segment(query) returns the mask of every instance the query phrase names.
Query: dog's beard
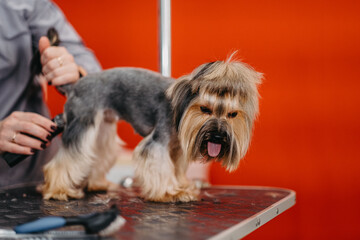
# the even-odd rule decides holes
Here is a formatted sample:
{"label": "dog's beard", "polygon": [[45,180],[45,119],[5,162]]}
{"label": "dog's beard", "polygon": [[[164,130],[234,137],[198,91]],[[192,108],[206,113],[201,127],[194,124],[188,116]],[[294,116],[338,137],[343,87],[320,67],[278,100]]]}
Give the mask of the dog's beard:
{"label": "dog's beard", "polygon": [[[195,146],[193,149],[193,156],[199,152],[205,161],[210,161],[214,159],[217,160],[224,158],[229,152],[231,144],[232,145],[230,136],[227,129],[228,129],[226,122],[217,121],[216,119],[210,119],[201,127],[195,139]],[[234,147],[233,150],[236,151],[236,147]]]}
{"label": "dog's beard", "polygon": [[240,116],[235,120],[231,120],[221,119],[209,116],[200,112],[196,106],[194,106],[185,111],[179,130],[180,141],[186,157],[190,161],[201,161],[205,162],[214,161],[220,162],[228,171],[232,171],[236,169],[241,159],[247,151],[251,136],[251,131],[244,117]]}

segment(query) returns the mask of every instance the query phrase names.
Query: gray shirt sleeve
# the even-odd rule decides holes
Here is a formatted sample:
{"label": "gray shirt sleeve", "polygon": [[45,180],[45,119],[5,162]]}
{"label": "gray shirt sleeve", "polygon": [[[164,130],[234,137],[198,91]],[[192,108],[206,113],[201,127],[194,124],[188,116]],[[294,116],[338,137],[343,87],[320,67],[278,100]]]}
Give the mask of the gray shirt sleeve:
{"label": "gray shirt sleeve", "polygon": [[69,52],[74,56],[75,60],[78,65],[83,67],[88,73],[97,72],[101,70],[100,64],[99,64],[91,50],[85,47],[83,41],[77,33],[72,26],[66,19],[64,15],[58,7],[54,3],[44,0],[37,0],[33,6],[32,11],[27,14],[26,19],[30,30],[32,35],[32,42],[33,46],[37,47],[40,37],[46,35],[47,31],[50,27],[54,27],[58,31],[60,38],[62,46],[66,47]]}
{"label": "gray shirt sleeve", "polygon": [[[47,0],[0,0],[0,121],[6,117],[14,111],[19,111],[34,112],[49,117],[48,109],[42,99],[42,93],[39,88],[37,93],[31,99],[27,98],[26,86],[28,85],[30,73],[30,62],[34,52],[38,47],[38,42],[41,36],[45,36],[49,27],[55,27],[59,33],[62,43],[74,57],[77,64],[81,66],[90,73],[100,71],[101,67],[94,55],[90,50],[85,47],[81,39],[74,29],[66,19],[60,9],[54,4]],[[56,150],[58,145],[55,138],[52,143],[46,150],[37,152],[34,156],[28,158],[13,168],[9,168],[0,155],[0,187],[42,180],[42,165],[49,160]]]}
{"label": "gray shirt sleeve", "polygon": [[30,75],[29,71],[30,61],[34,52],[38,47],[38,42],[41,36],[45,36],[50,27],[56,28],[62,41],[61,45],[66,47],[70,53],[74,56],[76,63],[81,66],[89,73],[101,71],[101,67],[91,50],[85,47],[82,40],[57,6],[49,0],[1,0],[0,3],[0,120],[7,116],[14,111],[31,111],[40,112],[34,110],[35,103],[29,103],[24,97],[24,92]]}

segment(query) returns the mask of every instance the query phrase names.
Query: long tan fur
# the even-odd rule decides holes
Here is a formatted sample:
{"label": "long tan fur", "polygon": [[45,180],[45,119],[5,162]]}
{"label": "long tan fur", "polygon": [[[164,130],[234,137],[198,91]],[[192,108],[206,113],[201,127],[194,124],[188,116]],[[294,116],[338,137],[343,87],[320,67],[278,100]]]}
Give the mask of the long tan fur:
{"label": "long tan fur", "polygon": [[68,200],[68,197],[78,199],[84,196],[83,189],[87,187],[91,191],[100,190],[106,190],[115,188],[115,185],[109,182],[105,177],[107,173],[113,165],[121,149],[117,141],[116,128],[116,120],[108,117],[105,112],[99,112],[95,118],[95,124],[88,129],[80,141],[80,148],[71,147],[67,148],[61,146],[59,150],[52,160],[48,164],[44,166],[44,170],[45,184],[39,187],[43,194],[43,199],[49,199]]}
{"label": "long tan fur", "polygon": [[[196,69],[190,74],[181,78],[172,86],[168,89],[167,94],[172,100],[173,107],[176,108],[183,99],[182,95],[190,85],[192,94],[198,93],[197,97],[191,101],[182,118],[179,129],[179,137],[182,148],[186,154],[187,161],[194,161],[204,158],[199,154],[198,143],[196,143],[196,135],[206,122],[212,119],[216,119],[219,123],[219,128],[225,128],[231,137],[230,152],[225,159],[220,159],[227,170],[232,171],[236,169],[241,158],[245,156],[251,139],[253,123],[259,111],[258,94],[257,86],[261,83],[262,74],[257,72],[252,68],[242,62],[231,60],[232,56],[226,61],[220,61],[214,62],[200,78],[194,80],[194,76],[204,69],[204,64]],[[212,114],[204,114],[199,107],[204,106],[212,111]],[[237,118],[229,118],[228,113],[238,112]]]}

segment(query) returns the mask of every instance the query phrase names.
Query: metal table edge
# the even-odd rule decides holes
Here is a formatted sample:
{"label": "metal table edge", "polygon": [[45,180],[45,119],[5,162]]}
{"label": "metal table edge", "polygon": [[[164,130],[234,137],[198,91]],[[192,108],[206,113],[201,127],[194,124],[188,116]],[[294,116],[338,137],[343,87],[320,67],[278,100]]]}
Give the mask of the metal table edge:
{"label": "metal table edge", "polygon": [[289,195],[267,208],[255,215],[237,224],[232,227],[225,230],[208,239],[209,240],[225,240],[230,239],[228,240],[240,239],[262,226],[277,216],[290,208],[295,205],[296,201],[296,192],[292,190],[288,189],[273,187],[248,186],[247,186],[211,186],[214,187],[224,188],[251,189],[269,189],[289,191]]}
{"label": "metal table edge", "polygon": [[246,189],[263,190],[279,190],[293,192],[295,193],[295,191],[290,189],[279,187],[266,186],[248,185],[211,185],[211,188],[216,188],[237,189],[243,189],[248,190]]}

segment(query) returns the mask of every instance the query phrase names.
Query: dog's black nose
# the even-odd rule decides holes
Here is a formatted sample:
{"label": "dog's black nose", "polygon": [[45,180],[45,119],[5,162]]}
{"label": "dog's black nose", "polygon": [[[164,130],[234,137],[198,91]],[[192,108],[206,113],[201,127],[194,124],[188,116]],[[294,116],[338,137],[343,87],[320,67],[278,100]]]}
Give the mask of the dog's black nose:
{"label": "dog's black nose", "polygon": [[211,136],[210,141],[216,143],[220,143],[224,141],[224,137],[225,137],[223,134],[219,133],[215,133],[211,134]]}
{"label": "dog's black nose", "polygon": [[222,136],[217,134],[218,135],[214,135],[213,138],[215,140],[221,140],[222,138]]}

